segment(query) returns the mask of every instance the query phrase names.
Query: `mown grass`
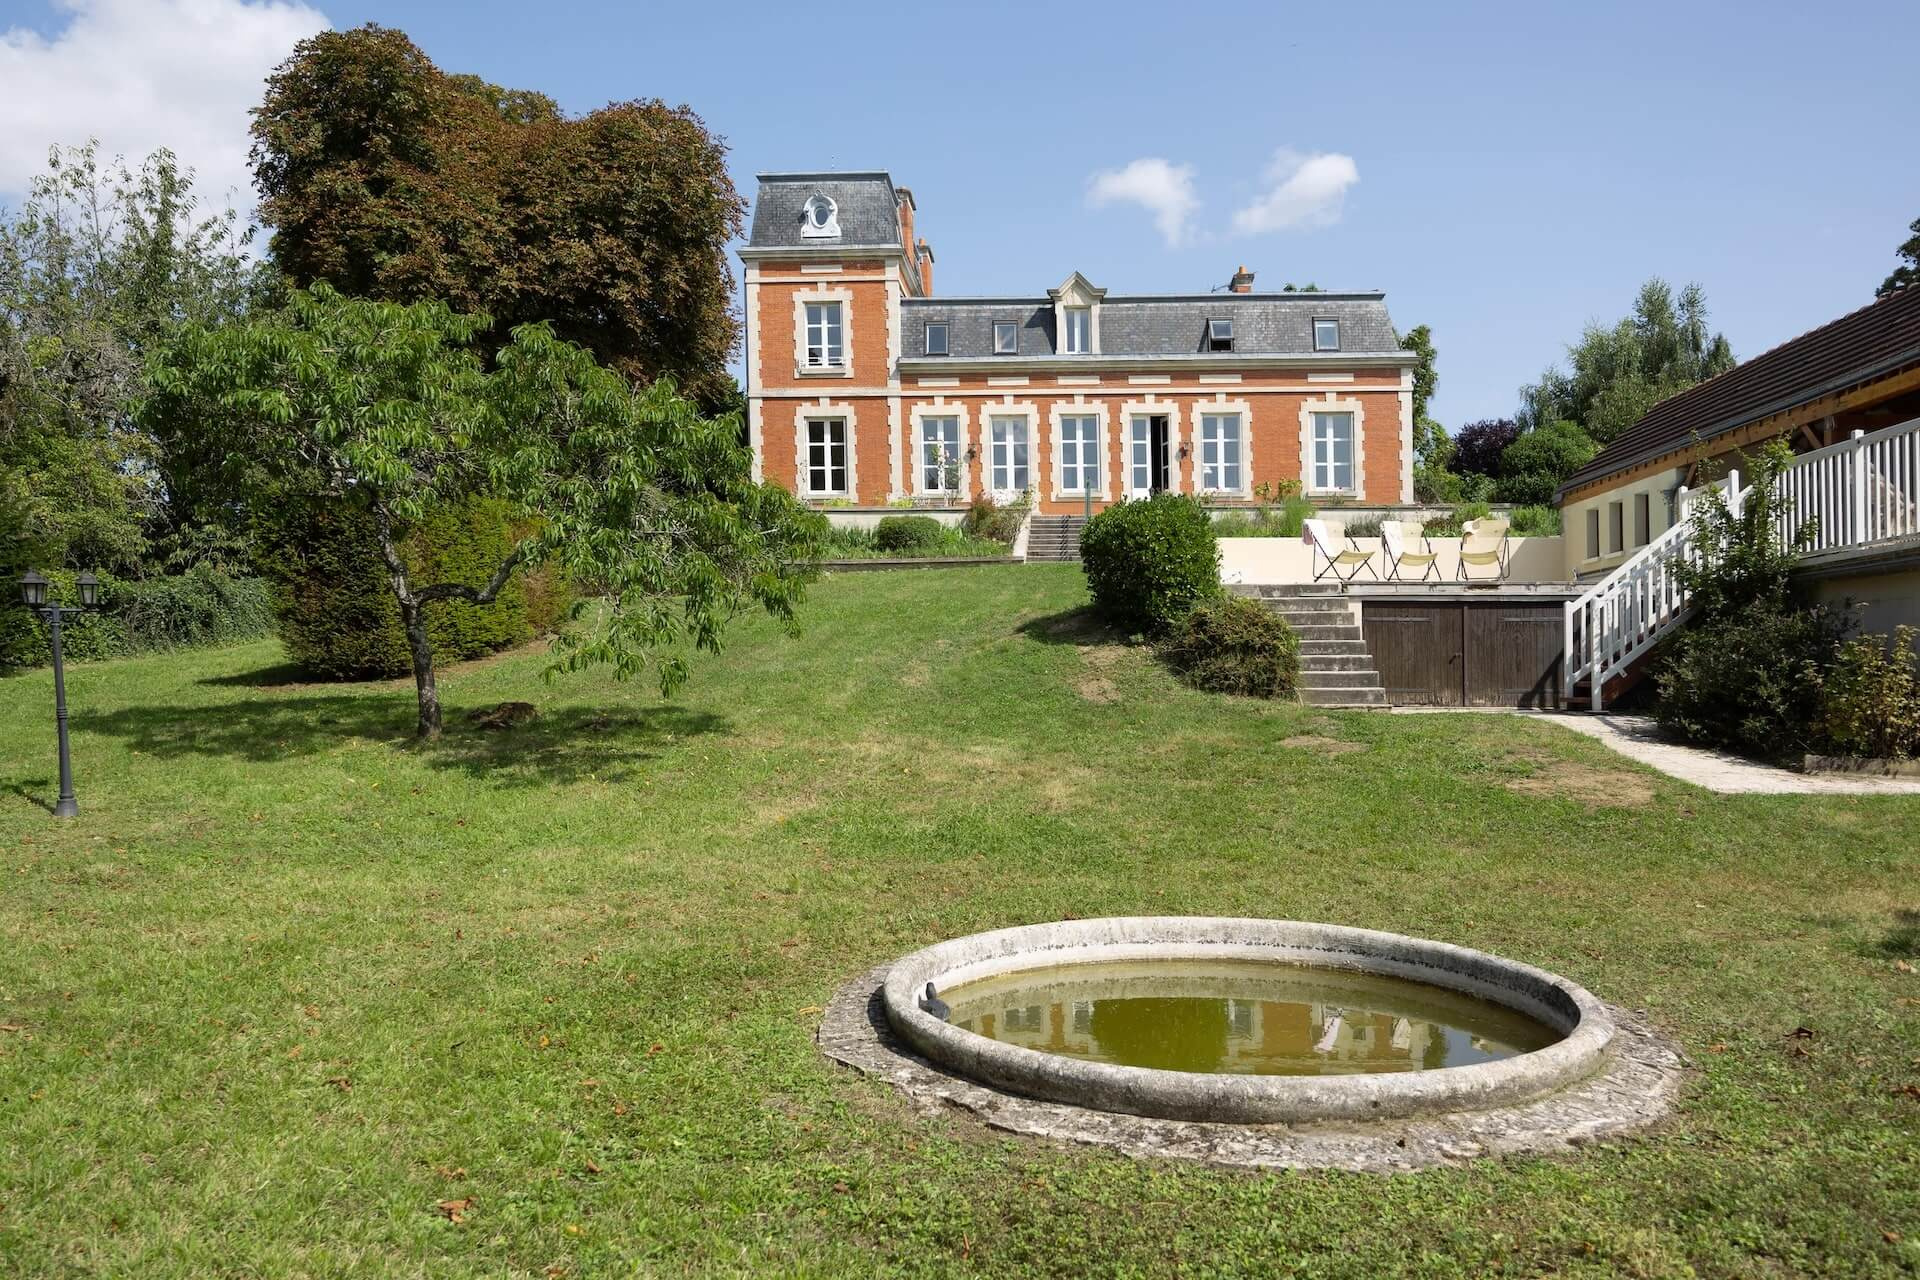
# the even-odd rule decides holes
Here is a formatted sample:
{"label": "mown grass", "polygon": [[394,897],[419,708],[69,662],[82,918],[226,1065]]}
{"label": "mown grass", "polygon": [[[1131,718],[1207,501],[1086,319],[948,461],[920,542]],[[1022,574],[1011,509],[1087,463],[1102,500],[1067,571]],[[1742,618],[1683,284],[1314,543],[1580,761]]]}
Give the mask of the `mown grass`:
{"label": "mown grass", "polygon": [[[0,1275],[785,1275],[1912,1274],[1920,1261],[1920,978],[1912,974],[1920,893],[1920,807],[1896,797],[1715,797],[1647,772],[1548,724],[1507,717],[1334,715],[1198,695],[1085,624],[1077,570],[1013,567],[844,576],[821,584],[796,642],[755,621],[671,704],[596,674],[541,683],[542,655],[518,653],[449,673],[450,733],[414,746],[408,685],[303,686],[269,644],[80,667],[70,673],[82,818],[53,822],[50,679],[35,673],[0,685]],[[1343,921],[1481,946],[1557,970],[1650,1015],[1680,1039],[1698,1067],[1681,1112],[1661,1133],[1567,1158],[1496,1162],[1402,1178],[1214,1171],[1013,1140],[960,1115],[919,1116],[884,1086],[831,1067],[811,1043],[818,1008],[847,976],[931,940],[1017,922],[1121,912],[1240,913]],[[537,702],[539,721],[502,734],[466,727],[461,713],[511,698]]]}

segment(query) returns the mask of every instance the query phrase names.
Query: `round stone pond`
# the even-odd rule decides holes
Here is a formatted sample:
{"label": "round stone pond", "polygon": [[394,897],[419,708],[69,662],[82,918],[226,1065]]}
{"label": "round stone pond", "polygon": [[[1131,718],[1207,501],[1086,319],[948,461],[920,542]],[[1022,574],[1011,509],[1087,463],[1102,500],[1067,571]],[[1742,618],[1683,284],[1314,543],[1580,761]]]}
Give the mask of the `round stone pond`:
{"label": "round stone pond", "polygon": [[1645,1126],[1669,1109],[1683,1072],[1678,1052],[1638,1015],[1603,1002],[1570,980],[1526,964],[1446,943],[1328,924],[1244,918],[1124,917],[1021,926],[940,942],[850,983],[827,1009],[818,1038],[830,1057],[887,1078],[911,1097],[957,1104],[1006,1129],[1219,1163],[1391,1169],[1415,1168],[1493,1152],[1560,1148]]}

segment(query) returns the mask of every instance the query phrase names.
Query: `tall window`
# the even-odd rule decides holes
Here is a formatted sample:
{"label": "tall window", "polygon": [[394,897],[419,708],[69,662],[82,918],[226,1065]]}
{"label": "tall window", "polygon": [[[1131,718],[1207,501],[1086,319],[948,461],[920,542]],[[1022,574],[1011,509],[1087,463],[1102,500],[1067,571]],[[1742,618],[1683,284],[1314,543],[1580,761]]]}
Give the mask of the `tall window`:
{"label": "tall window", "polygon": [[929,356],[944,356],[949,354],[949,327],[947,322],[928,322],[925,331],[925,353]]}
{"label": "tall window", "polygon": [[1338,320],[1334,318],[1314,318],[1313,325],[1314,349],[1318,351],[1336,351],[1340,349],[1340,333]]}
{"label": "tall window", "polygon": [[819,495],[842,495],[848,492],[846,423],[844,419],[807,419],[807,484],[809,493]]}
{"label": "tall window", "polygon": [[1650,540],[1650,494],[1640,493],[1634,496],[1634,546],[1646,546]]}
{"label": "tall window", "polygon": [[1620,501],[1608,503],[1608,550],[1611,555],[1624,551],[1624,503]]}
{"label": "tall window", "polygon": [[1312,488],[1323,491],[1350,491],[1355,488],[1353,466],[1353,416],[1349,413],[1313,413],[1312,418]]}
{"label": "tall window", "polygon": [[1239,414],[1203,414],[1201,420],[1200,445],[1200,488],[1204,491],[1238,493],[1242,488],[1242,435],[1241,420]]}
{"label": "tall window", "polygon": [[1586,511],[1586,559],[1596,559],[1601,555],[1600,512],[1597,506]]}
{"label": "tall window", "polygon": [[996,321],[993,326],[993,346],[994,354],[1018,354],[1018,326],[1016,322],[1008,321]]}
{"label": "tall window", "polygon": [[957,417],[928,417],[920,420],[919,459],[922,491],[930,493],[952,493],[958,490],[960,477],[959,426]]}
{"label": "tall window", "polygon": [[1061,423],[1061,471],[1060,488],[1062,492],[1078,494],[1099,490],[1098,472],[1099,466],[1098,418],[1092,415],[1062,416]]}
{"label": "tall window", "polygon": [[841,304],[836,301],[805,304],[806,348],[806,365],[811,368],[844,368],[844,340]]}
{"label": "tall window", "polygon": [[991,463],[991,486],[996,492],[1017,493],[1025,491],[1029,486],[1028,423],[1024,417],[993,416],[990,421]]}
{"label": "tall window", "polygon": [[1091,311],[1088,307],[1069,307],[1064,309],[1066,329],[1065,338],[1065,352],[1069,354],[1085,354],[1091,351],[1090,323]]}

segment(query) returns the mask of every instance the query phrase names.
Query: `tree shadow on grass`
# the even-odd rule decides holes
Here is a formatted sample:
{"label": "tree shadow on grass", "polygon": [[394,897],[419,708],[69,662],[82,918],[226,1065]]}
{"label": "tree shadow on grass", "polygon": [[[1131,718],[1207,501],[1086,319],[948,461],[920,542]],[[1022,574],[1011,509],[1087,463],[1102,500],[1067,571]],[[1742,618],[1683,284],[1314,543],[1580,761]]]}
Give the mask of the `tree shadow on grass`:
{"label": "tree shadow on grass", "polygon": [[1018,634],[1044,644],[1081,647],[1130,643],[1132,638],[1107,624],[1090,605],[1028,619],[1015,629]]}
{"label": "tree shadow on grass", "polygon": [[328,683],[294,662],[281,662],[253,670],[203,678],[195,682],[203,686],[220,687],[269,688],[308,686]]}
{"label": "tree shadow on grass", "polygon": [[1920,910],[1901,909],[1894,912],[1894,923],[1877,945],[1875,949],[1879,954],[1897,959],[1920,957]]}
{"label": "tree shadow on grass", "polygon": [[422,743],[411,735],[416,707],[410,689],[405,697],[374,693],[255,699],[224,705],[148,706],[74,716],[75,729],[121,739],[130,749],[161,760],[200,757],[224,757],[266,763],[320,754],[350,742],[377,743],[416,755],[433,768],[459,771],[497,785],[513,787],[562,784],[591,778],[617,782],[682,739],[732,731],[725,717],[672,705],[610,709],[576,707],[548,713],[510,730],[488,730],[467,722],[468,707],[446,706],[444,733],[436,740]]}

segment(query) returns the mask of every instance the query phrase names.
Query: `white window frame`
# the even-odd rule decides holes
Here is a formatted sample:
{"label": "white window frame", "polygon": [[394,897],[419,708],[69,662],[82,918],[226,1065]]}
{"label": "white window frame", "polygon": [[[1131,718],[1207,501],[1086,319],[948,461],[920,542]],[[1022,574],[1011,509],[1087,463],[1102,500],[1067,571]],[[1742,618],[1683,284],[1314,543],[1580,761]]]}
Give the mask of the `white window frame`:
{"label": "white window frame", "polygon": [[[1357,431],[1353,416],[1343,410],[1314,410],[1311,416],[1308,490],[1317,493],[1354,493],[1358,491],[1357,450]],[[1332,457],[1337,436],[1332,428],[1336,419],[1345,419],[1349,458],[1343,463]],[[1337,468],[1342,465],[1348,466],[1347,484],[1340,483]],[[1326,444],[1327,457],[1322,460],[1322,441]],[[1323,435],[1323,424],[1329,428]]]}
{"label": "white window frame", "polygon": [[1091,354],[1092,310],[1091,306],[1066,306],[1061,309],[1065,326],[1063,337],[1063,349],[1065,354]]}
{"label": "white window frame", "polygon": [[[1312,319],[1313,348],[1316,352],[1337,351],[1341,350],[1340,322],[1338,317],[1317,316]],[[1321,339],[1321,325],[1332,325],[1333,339],[1331,344],[1324,344]]]}
{"label": "white window frame", "polygon": [[[927,321],[925,327],[925,332],[923,336],[923,350],[927,356],[948,356],[951,351],[951,323],[947,321]],[[942,349],[936,352],[932,349],[931,336],[932,330],[937,327],[942,331]]]}
{"label": "white window frame", "polygon": [[[1246,401],[1220,401],[1193,405],[1196,446],[1194,464],[1196,493],[1249,498],[1252,492],[1252,434],[1250,405]],[[1230,485],[1219,472],[1225,469],[1226,436],[1220,433],[1221,424],[1231,423],[1233,427],[1231,438],[1236,459],[1233,465],[1238,474]],[[1208,474],[1209,466],[1216,472],[1210,484]],[[1209,461],[1210,449],[1216,455]]]}
{"label": "white window frame", "polygon": [[[1207,351],[1212,352],[1230,352],[1234,350],[1234,323],[1231,317],[1215,317],[1208,320],[1208,342]],[[1224,334],[1220,329],[1224,325]],[[1224,342],[1224,346],[1217,345]]]}
{"label": "white window frame", "polygon": [[[852,291],[848,289],[817,288],[809,291],[796,291],[794,298],[794,331],[796,375],[804,377],[833,377],[850,378],[853,373],[853,324]],[[815,363],[810,358],[810,306],[838,305],[839,309],[839,325],[841,341],[839,364]]]}
{"label": "white window frame", "polygon": [[[983,413],[983,435],[987,443],[986,487],[999,501],[1015,498],[1032,488],[1035,457],[1033,425],[1034,416],[1029,406],[1003,406],[987,406]],[[1015,427],[1018,431],[1018,442],[1024,445],[1026,457],[1024,464],[1014,464]],[[1024,477],[1016,484],[1017,468],[1025,471]],[[1001,438],[1003,428],[1007,436]]]}
{"label": "white window frame", "polygon": [[[994,355],[1018,355],[1020,322],[997,320],[992,322],[992,351]],[[1012,343],[1010,348],[1002,349],[1000,335],[1003,327],[1012,330]]]}
{"label": "white window frame", "polygon": [[1134,429],[1136,420],[1164,415],[1168,424],[1166,445],[1169,493],[1183,492],[1180,470],[1180,451],[1183,441],[1180,405],[1176,402],[1149,400],[1127,402],[1122,406],[1121,471],[1122,492],[1129,497],[1147,497],[1150,493],[1150,458],[1148,487],[1135,486],[1136,468],[1134,457]]}
{"label": "white window frame", "polygon": [[[966,484],[963,416],[957,406],[946,412],[928,411],[914,415],[914,468],[915,492],[927,496],[958,496]],[[941,467],[941,483],[927,484],[928,471],[934,465],[935,445],[942,446],[940,452],[947,455],[951,469],[952,485],[945,484],[948,467]],[[951,432],[937,430],[943,424],[951,424]]]}
{"label": "white window frame", "polygon": [[[819,193],[810,196],[803,206],[802,237],[807,239],[822,238],[840,238],[841,232],[837,219],[837,204],[832,198]],[[816,210],[824,209],[826,215],[824,219],[816,220]]]}
{"label": "white window frame", "polygon": [[[804,496],[811,498],[845,498],[854,495],[853,444],[853,429],[851,416],[844,413],[803,413],[798,431],[800,474]],[[829,487],[815,487],[814,480],[816,447],[823,452],[823,461],[820,465],[826,473]],[[838,469],[843,483],[839,488],[830,487],[835,468],[833,430],[837,426],[840,432]],[[816,426],[822,428],[820,442],[814,439]]]}
{"label": "white window frame", "polygon": [[[1089,492],[1099,497],[1104,491],[1102,477],[1107,468],[1105,462],[1107,427],[1104,408],[1076,403],[1070,406],[1057,406],[1053,412],[1055,445],[1055,494],[1056,498],[1083,497]],[[1069,467],[1074,472],[1069,482]]]}

